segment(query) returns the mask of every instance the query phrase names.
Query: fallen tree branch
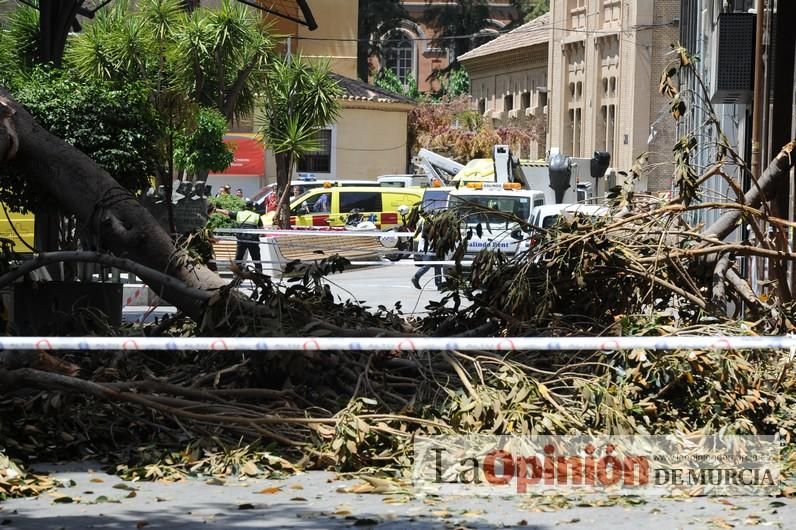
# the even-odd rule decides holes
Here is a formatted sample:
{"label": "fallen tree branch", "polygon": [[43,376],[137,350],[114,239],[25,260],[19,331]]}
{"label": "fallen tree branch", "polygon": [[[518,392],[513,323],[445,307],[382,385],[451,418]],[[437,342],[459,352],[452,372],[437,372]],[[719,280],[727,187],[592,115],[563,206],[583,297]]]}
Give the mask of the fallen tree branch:
{"label": "fallen tree branch", "polygon": [[[794,163],[794,159],[791,155],[796,146],[796,139],[785,146],[769,165],[757,181],[757,185],[748,191],[744,197],[744,204],[755,208],[761,205],[765,194],[771,193],[780,179],[787,175]],[[742,214],[738,211],[731,211],[724,214],[709,227],[702,232],[705,236],[713,236],[720,240],[724,239],[735,230],[737,224]]]}
{"label": "fallen tree branch", "polygon": [[25,261],[17,268],[5,274],[0,277],[0,289],[4,288],[19,278],[37,269],[53,263],[70,262],[83,262],[96,263],[124,270],[133,273],[144,281],[148,285],[165,287],[206,303],[213,296],[213,292],[199,289],[188,286],[176,278],[128,259],[92,251],[58,251],[38,254],[31,260]]}
{"label": "fallen tree branch", "polygon": [[725,286],[726,274],[730,264],[731,258],[731,254],[725,253],[718,261],[714,269],[713,277],[712,302],[718,306],[726,303],[726,293]]}

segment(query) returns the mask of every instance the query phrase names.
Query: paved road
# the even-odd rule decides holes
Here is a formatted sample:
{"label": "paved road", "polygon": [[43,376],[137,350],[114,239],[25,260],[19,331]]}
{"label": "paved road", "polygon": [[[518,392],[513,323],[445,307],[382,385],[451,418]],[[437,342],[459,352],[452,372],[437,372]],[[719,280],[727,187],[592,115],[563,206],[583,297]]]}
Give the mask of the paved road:
{"label": "paved road", "polygon": [[[266,529],[287,528],[311,530],[353,528],[377,528],[382,530],[530,528],[537,530],[559,528],[598,530],[636,529],[651,525],[662,529],[794,528],[796,524],[796,501],[766,498],[700,498],[680,500],[651,498],[620,502],[603,497],[588,497],[561,505],[562,498],[415,498],[396,495],[355,494],[338,491],[359,482],[355,480],[337,480],[333,473],[309,472],[283,480],[263,480],[229,481],[223,485],[211,485],[199,479],[177,483],[133,483],[93,470],[89,464],[49,467],[55,477],[72,485],[34,499],[11,500],[0,504],[0,527],[11,529],[39,530],[126,529]],[[60,497],[68,497],[72,503],[55,502]],[[606,503],[603,507],[577,505]]]}
{"label": "paved road", "polygon": [[[327,279],[331,285],[333,293],[342,301],[350,299],[360,301],[364,304],[374,308],[381,304],[390,309],[399,301],[403,313],[409,315],[414,314],[423,315],[430,300],[438,301],[441,297],[435,286],[433,279],[433,268],[421,278],[422,290],[418,290],[411,285],[411,277],[417,270],[412,260],[402,260],[398,262],[389,262],[385,260],[380,266],[371,266],[359,268],[328,276]],[[131,306],[124,308],[124,318],[129,321],[140,320],[147,311],[147,306]],[[169,306],[157,307],[149,316],[149,318],[167,313],[173,313],[176,308]]]}

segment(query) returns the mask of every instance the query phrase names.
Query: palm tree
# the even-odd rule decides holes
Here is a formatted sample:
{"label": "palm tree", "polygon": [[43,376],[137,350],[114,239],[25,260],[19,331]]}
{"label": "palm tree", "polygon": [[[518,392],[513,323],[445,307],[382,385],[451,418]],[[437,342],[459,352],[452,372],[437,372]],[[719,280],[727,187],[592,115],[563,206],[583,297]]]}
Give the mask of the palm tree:
{"label": "palm tree", "polygon": [[253,112],[257,93],[264,85],[269,64],[273,59],[275,44],[271,34],[271,29],[258,14],[242,4],[225,0],[219,9],[198,8],[175,32],[174,67],[179,85],[185,88],[194,100],[205,106],[215,108],[230,121]]}
{"label": "palm tree", "polygon": [[302,156],[318,149],[317,130],[334,122],[339,114],[342,91],[334,78],[329,76],[329,63],[310,64],[299,55],[274,61],[269,73],[263,97],[263,116],[260,126],[260,134],[275,155],[277,170],[277,193],[280,198],[276,218],[280,227],[289,228],[290,220],[288,191],[291,176],[296,163]]}

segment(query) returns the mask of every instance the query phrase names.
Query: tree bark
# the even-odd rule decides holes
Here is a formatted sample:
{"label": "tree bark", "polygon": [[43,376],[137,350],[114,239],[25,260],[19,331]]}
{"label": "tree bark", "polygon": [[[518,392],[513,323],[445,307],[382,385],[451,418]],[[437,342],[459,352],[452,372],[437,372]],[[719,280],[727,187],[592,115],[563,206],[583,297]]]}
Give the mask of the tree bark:
{"label": "tree bark", "polygon": [[[790,169],[794,164],[794,157],[793,152],[796,147],[796,140],[793,140],[783,148],[762,174],[757,181],[745,195],[744,204],[754,208],[759,207],[765,197],[772,194],[781,178],[787,179]],[[706,237],[714,237],[719,240],[723,240],[734,231],[742,215],[742,210],[734,210],[725,213],[701,234]]]}
{"label": "tree bark", "polygon": [[[38,188],[55,198],[63,212],[75,215],[83,230],[91,236],[99,250],[113,253],[174,277],[189,287],[205,290],[217,289],[226,284],[219,276],[200,264],[194,264],[186,253],[178,250],[169,236],[137,199],[87,156],[64,141],[41,128],[29,113],[4,90],[0,89],[0,167],[6,165],[18,169],[30,178]],[[202,319],[205,302],[153,279],[150,287],[162,293],[165,299],[196,320]]]}
{"label": "tree bark", "polygon": [[277,188],[276,192],[279,199],[277,210],[275,217],[279,228],[290,228],[290,192],[289,194],[291,172],[292,172],[290,155],[286,153],[275,154],[277,178]]}

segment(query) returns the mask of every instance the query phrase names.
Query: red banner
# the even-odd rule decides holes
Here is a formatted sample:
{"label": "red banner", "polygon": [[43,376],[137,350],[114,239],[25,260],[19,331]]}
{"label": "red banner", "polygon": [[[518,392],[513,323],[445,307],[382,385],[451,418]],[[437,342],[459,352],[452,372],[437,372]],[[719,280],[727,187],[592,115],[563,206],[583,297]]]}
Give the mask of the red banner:
{"label": "red banner", "polygon": [[264,174],[265,169],[264,164],[264,147],[254,134],[235,133],[237,134],[228,134],[224,136],[224,141],[232,151],[234,159],[231,165],[224,171],[220,173],[210,173],[214,175],[259,176]]}

